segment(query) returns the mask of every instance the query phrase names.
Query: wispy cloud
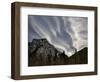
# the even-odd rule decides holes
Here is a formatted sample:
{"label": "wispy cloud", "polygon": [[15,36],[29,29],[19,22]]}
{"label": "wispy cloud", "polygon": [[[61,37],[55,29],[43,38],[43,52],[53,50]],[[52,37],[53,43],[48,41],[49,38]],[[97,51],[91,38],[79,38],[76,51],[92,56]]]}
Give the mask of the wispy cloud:
{"label": "wispy cloud", "polygon": [[87,26],[88,20],[86,17],[69,17],[65,16],[67,17],[61,16],[41,16],[29,15],[28,18],[28,38],[29,42],[31,42],[33,38],[37,38],[38,39],[42,38],[46,38],[49,42],[57,48],[62,50],[65,51],[66,55],[70,56],[75,52],[75,48],[79,51],[81,49],[87,46],[87,38],[88,40],[87,33],[88,35],[87,31],[88,32]]}

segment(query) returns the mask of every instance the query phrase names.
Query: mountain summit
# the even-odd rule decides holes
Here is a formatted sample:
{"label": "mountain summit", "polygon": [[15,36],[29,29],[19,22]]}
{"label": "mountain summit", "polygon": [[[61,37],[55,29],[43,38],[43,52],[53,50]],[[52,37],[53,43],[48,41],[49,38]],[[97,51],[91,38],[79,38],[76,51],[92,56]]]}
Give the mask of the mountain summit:
{"label": "mountain summit", "polygon": [[76,64],[86,64],[87,62],[87,48],[85,48],[77,52],[70,57],[70,59],[67,55],[66,56],[64,52],[61,52],[59,51],[52,45],[44,38],[45,39],[33,39],[31,43],[30,41],[28,44],[28,66],[38,66],[53,65],[61,65]]}

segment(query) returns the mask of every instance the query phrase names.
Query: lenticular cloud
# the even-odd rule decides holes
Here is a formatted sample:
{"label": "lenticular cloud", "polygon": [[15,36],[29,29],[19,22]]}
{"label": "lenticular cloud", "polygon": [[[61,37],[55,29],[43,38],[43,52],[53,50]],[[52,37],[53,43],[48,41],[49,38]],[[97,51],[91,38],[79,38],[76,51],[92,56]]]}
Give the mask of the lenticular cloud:
{"label": "lenticular cloud", "polygon": [[46,38],[49,42],[50,43],[53,45],[58,49],[62,51],[65,51],[65,54],[70,57],[70,56],[74,54],[76,49],[78,50],[76,51],[78,51],[84,48],[85,47],[87,47],[88,31],[87,25],[88,23],[88,19],[85,17],[76,17],[60,16],[41,16],[29,15],[28,18],[28,41],[31,42],[34,38],[37,39]]}

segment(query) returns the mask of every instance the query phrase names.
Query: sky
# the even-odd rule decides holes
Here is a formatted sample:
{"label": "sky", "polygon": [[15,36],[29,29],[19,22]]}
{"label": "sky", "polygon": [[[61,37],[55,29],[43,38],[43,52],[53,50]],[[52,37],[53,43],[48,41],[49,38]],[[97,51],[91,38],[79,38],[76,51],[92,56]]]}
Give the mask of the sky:
{"label": "sky", "polygon": [[86,17],[79,17],[63,16],[51,16],[35,15],[29,15],[28,18],[28,42],[32,42],[33,39],[37,39],[46,38],[50,44],[51,44],[57,48],[57,49],[61,51],[65,51],[65,53],[68,57],[72,56],[75,52],[75,49],[77,49],[77,51],[78,51],[84,48],[85,47],[87,47],[88,41],[87,42],[88,38],[88,18]]}

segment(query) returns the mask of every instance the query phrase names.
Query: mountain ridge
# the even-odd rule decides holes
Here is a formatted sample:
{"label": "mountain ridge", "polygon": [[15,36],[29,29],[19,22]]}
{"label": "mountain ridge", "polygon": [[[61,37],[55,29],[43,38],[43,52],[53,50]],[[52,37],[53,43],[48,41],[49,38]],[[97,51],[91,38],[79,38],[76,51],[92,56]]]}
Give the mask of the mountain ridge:
{"label": "mountain ridge", "polygon": [[75,53],[70,57],[69,57],[63,52],[58,51],[55,47],[48,42],[45,38],[41,39],[33,39],[31,43],[30,41],[28,44],[28,66],[38,66],[53,65],[63,65],[78,64],[87,64],[87,52],[88,48],[86,47],[79,51]]}

